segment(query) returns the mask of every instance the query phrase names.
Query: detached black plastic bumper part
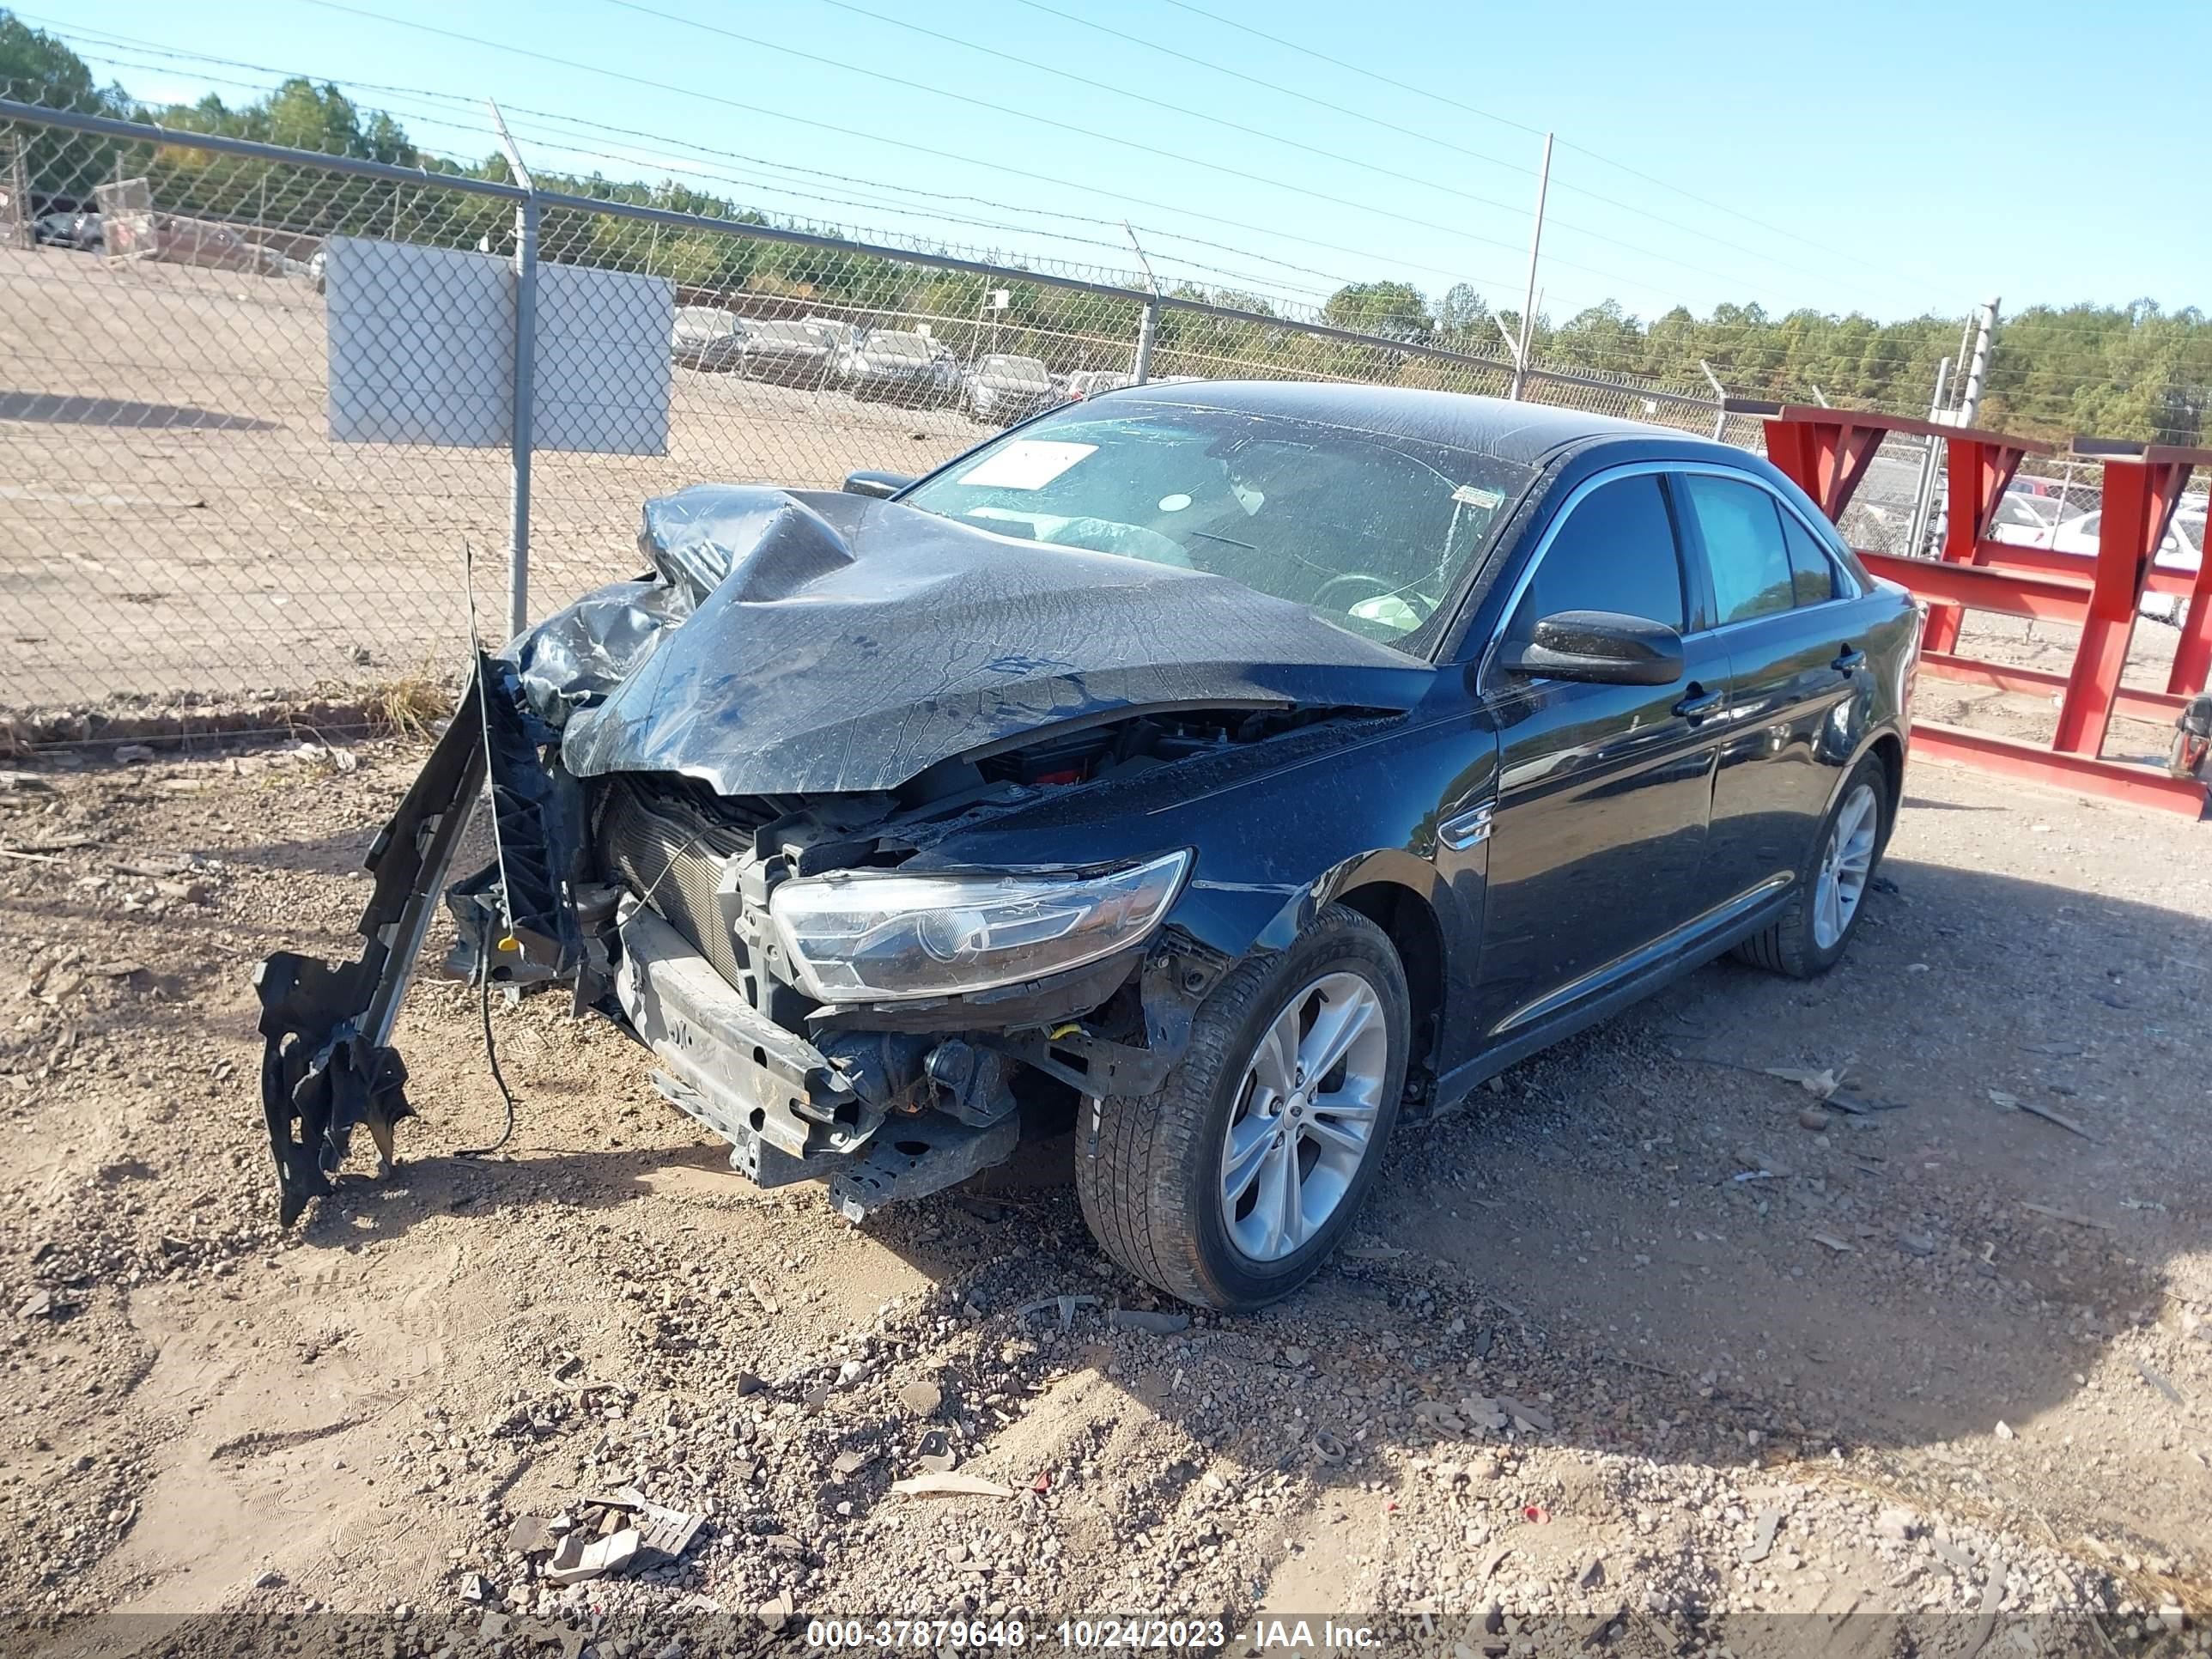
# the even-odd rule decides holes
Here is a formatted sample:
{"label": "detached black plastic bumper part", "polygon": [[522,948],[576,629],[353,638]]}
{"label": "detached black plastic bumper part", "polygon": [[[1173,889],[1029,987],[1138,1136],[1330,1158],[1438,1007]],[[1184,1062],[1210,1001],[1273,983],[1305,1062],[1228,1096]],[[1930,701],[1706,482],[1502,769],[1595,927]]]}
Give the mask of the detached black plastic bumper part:
{"label": "detached black plastic bumper part", "polygon": [[396,1124],[412,1113],[404,1096],[406,1066],[387,1042],[455,850],[489,769],[504,879],[475,880],[455,890],[454,919],[498,980],[576,975],[583,955],[571,884],[584,842],[580,787],[543,757],[556,733],[527,708],[513,665],[479,652],[475,673],[447,729],[365,860],[375,884],[358,929],[367,944],[359,960],[341,965],[286,951],[265,958],[255,973],[264,1042],[261,1093],[285,1224],[295,1220],[310,1198],[328,1194],[356,1126],[367,1127],[388,1171]]}
{"label": "detached black plastic bumper part", "polygon": [[481,661],[450,725],[364,861],[376,880],[358,929],[367,944],[359,960],[341,965],[291,952],[277,952],[260,963],[254,974],[263,1037],[262,1103],[279,1187],[281,1220],[293,1223],[312,1197],[327,1194],[357,1125],[367,1126],[386,1170],[392,1160],[393,1128],[411,1112],[404,1097],[405,1066],[386,1043],[447,868],[483,780],[484,757]]}
{"label": "detached black plastic bumper part", "polygon": [[404,1097],[406,1069],[397,1051],[369,1041],[361,1025],[371,997],[360,988],[374,982],[363,961],[339,967],[289,952],[278,952],[260,963],[253,981],[264,1008],[259,1029],[266,1040],[262,1068],[263,1104],[279,1187],[281,1222],[288,1226],[299,1217],[310,1198],[331,1192],[329,1178],[343,1162],[356,1124],[366,1126],[379,1152],[380,1169],[391,1167],[396,1123],[413,1113]]}

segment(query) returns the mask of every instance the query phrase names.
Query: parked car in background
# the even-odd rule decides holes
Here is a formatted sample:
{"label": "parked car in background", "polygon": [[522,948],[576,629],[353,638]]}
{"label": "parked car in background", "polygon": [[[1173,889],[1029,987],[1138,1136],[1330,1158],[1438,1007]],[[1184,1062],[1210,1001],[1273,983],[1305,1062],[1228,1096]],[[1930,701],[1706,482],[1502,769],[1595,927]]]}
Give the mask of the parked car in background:
{"label": "parked car in background", "polygon": [[1064,400],[1044,363],[1036,358],[1008,354],[991,354],[981,358],[967,374],[963,387],[964,406],[971,417],[984,423],[1003,427],[1012,424]]}
{"label": "parked car in background", "polygon": [[[2179,507],[2154,557],[2154,565],[2166,569],[2193,571],[2198,568],[2208,517],[2203,507]],[[2098,552],[2102,516],[2101,508],[2073,517],[2056,527],[2051,544],[2060,552],[2093,556]]]}
{"label": "parked car in background", "polygon": [[72,241],[77,248],[86,251],[96,251],[104,247],[105,237],[104,223],[101,214],[97,210],[82,210],[74,216],[72,228]]}
{"label": "parked car in background", "polygon": [[2040,548],[2051,547],[2062,512],[2057,496],[2008,491],[2001,499],[1992,516],[1990,539],[2013,544]]}
{"label": "parked car in background", "polygon": [[856,397],[884,398],[913,408],[936,401],[938,378],[930,340],[916,333],[876,329],[866,332],[836,352],[833,374],[835,382]]}
{"label": "parked car in background", "polygon": [[1137,384],[1133,375],[1121,372],[1102,369],[1076,370],[1065,377],[1064,387],[1066,398],[1078,401]]}
{"label": "parked car in background", "polygon": [[789,385],[817,386],[826,379],[835,349],[815,326],[800,321],[742,319],[737,330],[738,347],[735,368],[744,376]]}
{"label": "parked car in background", "polygon": [[711,372],[729,372],[738,368],[744,351],[741,319],[733,313],[714,307],[686,305],[676,308],[672,333],[672,356],[681,366]]}
{"label": "parked car in background", "polygon": [[835,353],[858,342],[864,331],[859,325],[847,320],[811,316],[800,320]]}
{"label": "parked car in background", "polygon": [[[2204,506],[2186,501],[2178,508],[2154,559],[2154,569],[2192,574],[2200,569],[2209,516]],[[2101,508],[2076,516],[2057,526],[2050,544],[2058,552],[2092,560],[2098,551],[2102,516]],[[2138,601],[2138,614],[2177,626],[2188,601],[2184,595],[2146,592]]]}
{"label": "parked car in background", "polygon": [[463,975],[553,988],[635,1037],[670,1103],[732,1146],[732,1166],[764,1187],[819,1179],[848,1218],[943,1189],[1010,1157],[1024,1137],[1070,1147],[1081,1209],[1102,1249],[1131,1274],[1190,1303],[1250,1310],[1298,1287],[1354,1224],[1398,1121],[1426,1120],[1504,1069],[1722,953],[1802,980],[1833,966],[1860,923],[1903,795],[1917,614],[1909,594],[1874,580],[1802,491],[1756,455],[1681,433],[1568,410],[1413,389],[1273,381],[1130,389],[1059,409],[917,479],[856,472],[841,492],[702,484],[647,506],[640,545],[654,574],[586,595],[478,663],[477,680],[379,842],[358,963],[277,953],[259,969],[262,1105],[286,1223],[331,1185],[357,1127],[389,1158],[408,1070],[386,1044],[428,908],[489,769],[500,859],[446,888]]}
{"label": "parked car in background", "polygon": [[76,246],[75,227],[78,214],[74,210],[54,210],[36,216],[33,227],[34,240],[40,245]]}

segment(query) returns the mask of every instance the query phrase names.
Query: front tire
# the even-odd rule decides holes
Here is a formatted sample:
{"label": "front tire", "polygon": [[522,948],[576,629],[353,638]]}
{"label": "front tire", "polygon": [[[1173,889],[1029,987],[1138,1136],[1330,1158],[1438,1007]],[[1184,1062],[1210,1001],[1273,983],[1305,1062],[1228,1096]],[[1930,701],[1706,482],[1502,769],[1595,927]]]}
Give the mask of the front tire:
{"label": "front tire", "polygon": [[1792,978],[1808,979],[1826,973],[1840,959],[1857,924],[1891,826],[1893,805],[1888,799],[1887,772],[1878,757],[1869,753],[1852,770],[1825,819],[1779,921],[1735,947],[1734,955],[1746,963]]}
{"label": "front tire", "polygon": [[1243,963],[1224,980],[1196,1014],[1184,1057],[1156,1095],[1108,1097],[1080,1108],[1076,1159],[1078,1190],[1088,1226],[1109,1256],[1148,1284],[1190,1303],[1229,1310],[1252,1310],[1287,1295],[1311,1277],[1348,1227],[1376,1171],[1402,1096],[1410,1046],[1410,1002],[1402,966],[1389,939],[1373,921],[1343,906],[1330,906],[1307,925],[1285,950]]}

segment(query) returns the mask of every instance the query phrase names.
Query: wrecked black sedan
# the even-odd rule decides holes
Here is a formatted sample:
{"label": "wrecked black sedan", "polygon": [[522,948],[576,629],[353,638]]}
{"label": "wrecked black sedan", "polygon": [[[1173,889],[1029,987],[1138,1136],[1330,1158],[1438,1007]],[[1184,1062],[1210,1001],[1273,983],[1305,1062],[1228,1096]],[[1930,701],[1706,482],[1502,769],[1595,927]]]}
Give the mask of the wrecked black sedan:
{"label": "wrecked black sedan", "polygon": [[918,480],[859,473],[838,493],[701,485],[647,507],[641,544],[650,573],[596,592],[481,661],[462,708],[369,860],[377,879],[356,963],[276,956],[262,969],[264,1106],[288,1218],[327,1185],[360,1125],[388,1161],[406,1073],[387,1039],[462,825],[489,779],[497,857],[444,894],[459,927],[458,970],[484,983],[557,984],[637,1037],[668,1100],[732,1143],[733,1165],[764,1186],[817,1178],[848,1217],[942,1188],[1009,1156],[1025,1122],[1073,1118],[1079,1194],[1101,1244],[1135,1275],[1193,1303],[1242,1309],[1279,1297],[1308,1277],[1350,1224],[1395,1122],[1443,1107],[1510,1063],[1724,951],[1794,976],[1825,971],[1850,938],[1900,799],[1917,618],[1904,594],[1872,580],[1806,496],[1758,457],[1652,427],[1466,396],[1333,386],[1226,383],[1126,389],[1044,415]]}

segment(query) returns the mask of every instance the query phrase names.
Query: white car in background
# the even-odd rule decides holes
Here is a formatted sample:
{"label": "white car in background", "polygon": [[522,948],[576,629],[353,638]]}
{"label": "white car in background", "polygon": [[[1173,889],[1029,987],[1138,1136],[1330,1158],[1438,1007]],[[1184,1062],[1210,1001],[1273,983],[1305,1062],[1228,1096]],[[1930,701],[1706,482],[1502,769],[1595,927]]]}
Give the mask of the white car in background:
{"label": "white car in background", "polygon": [[[2207,531],[2208,512],[2202,500],[2185,499],[2177,511],[2153,561],[2155,569],[2192,574],[2200,569]],[[2056,526],[2047,544],[2059,552],[2092,560],[2098,551],[2101,507],[2069,519]],[[2138,603],[2139,614],[2178,626],[2188,601],[2185,595],[2146,592]]]}
{"label": "white car in background", "polygon": [[969,416],[981,423],[1005,427],[1025,419],[1065,399],[1045,364],[1036,358],[1014,354],[987,354],[968,371],[965,382],[965,407]]}
{"label": "white car in background", "polygon": [[2001,543],[2037,548],[2051,548],[2061,520],[2061,502],[2058,497],[2008,491],[2001,500],[1993,516],[1989,538]]}

